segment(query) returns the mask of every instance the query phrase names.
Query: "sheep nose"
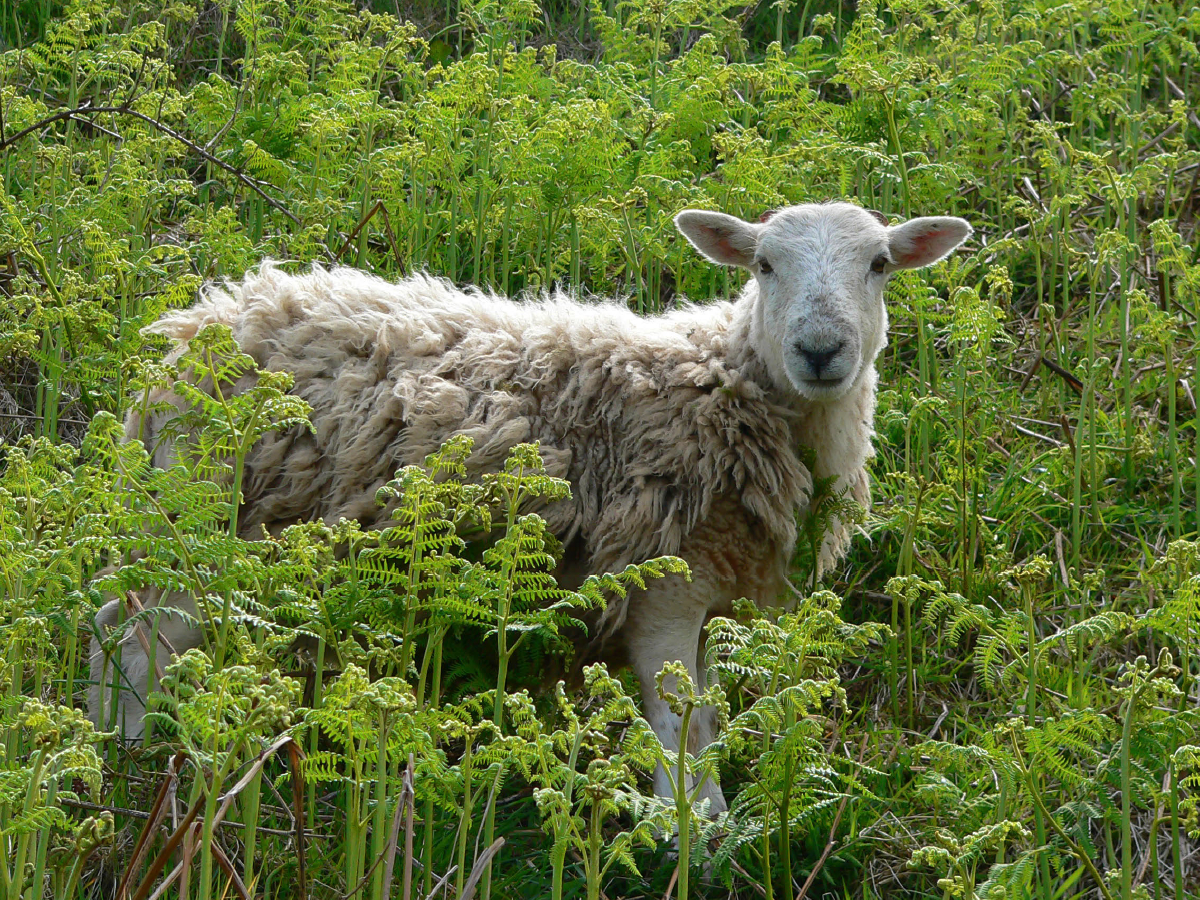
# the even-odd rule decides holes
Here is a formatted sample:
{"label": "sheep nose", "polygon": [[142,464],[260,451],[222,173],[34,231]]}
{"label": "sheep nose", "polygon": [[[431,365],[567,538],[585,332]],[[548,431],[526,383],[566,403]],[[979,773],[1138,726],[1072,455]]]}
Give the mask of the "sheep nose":
{"label": "sheep nose", "polygon": [[842,341],[833,346],[820,349],[813,349],[798,343],[796,348],[808,364],[816,378],[820,380],[822,371],[838,354],[846,343]]}

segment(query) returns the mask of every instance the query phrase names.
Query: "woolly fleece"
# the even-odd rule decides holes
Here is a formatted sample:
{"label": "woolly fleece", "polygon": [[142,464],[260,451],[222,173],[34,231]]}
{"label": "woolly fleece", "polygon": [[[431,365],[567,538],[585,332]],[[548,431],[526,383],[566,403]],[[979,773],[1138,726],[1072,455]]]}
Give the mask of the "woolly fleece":
{"label": "woolly fleece", "polygon": [[[192,308],[167,314],[148,330],[180,341],[173,355],[206,324],[223,323],[260,367],[294,374],[294,392],[311,404],[315,434],[298,429],[265,438],[248,458],[240,531],[249,538],[302,520],[352,518],[381,528],[389,512],[375,503],[375,493],[402,465],[417,464],[455,433],[475,438],[469,469],[476,473],[499,469],[513,444],[537,439],[549,473],[571,481],[573,497],[541,511],[566,548],[582,548],[582,558],[570,562],[591,572],[614,570],[656,555],[678,554],[688,535],[717,511],[740,510],[746,519],[733,532],[751,534],[762,542],[746,559],[772,559],[778,572],[753,572],[746,585],[784,590],[787,559],[796,540],[796,516],[806,511],[813,481],[797,450],[805,445],[815,452],[817,476],[834,476],[864,508],[870,502],[865,463],[870,455],[875,384],[873,365],[848,396],[832,404],[812,403],[774,385],[749,338],[758,288],[752,279],[737,302],[684,307],[660,316],[644,318],[615,303],[584,303],[562,294],[521,303],[418,274],[394,284],[355,269],[314,267],[308,274],[289,275],[268,261],[240,282],[208,288]],[[612,636],[627,618],[629,600],[609,604],[592,639]],[[848,528],[838,523],[820,552],[819,567],[830,566],[849,545]],[[171,448],[159,446],[155,462],[166,464]],[[150,421],[144,436],[151,445],[159,422]],[[136,413],[126,425],[130,436],[140,433]],[[765,605],[777,597],[752,596]]]}

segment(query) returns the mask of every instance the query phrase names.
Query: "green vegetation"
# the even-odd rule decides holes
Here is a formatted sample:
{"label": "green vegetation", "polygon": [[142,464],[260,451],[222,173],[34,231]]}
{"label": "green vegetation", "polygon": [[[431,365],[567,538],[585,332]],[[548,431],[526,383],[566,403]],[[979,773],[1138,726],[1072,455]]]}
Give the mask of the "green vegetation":
{"label": "green vegetation", "polygon": [[[1199,896],[1200,674],[1200,123],[1194,101],[1200,8],[1185,2],[1071,0],[701,3],[684,0],[460,0],[441,6],[272,0],[0,0],[0,896],[32,897],[711,897],[1178,898]],[[558,547],[529,505],[569,489],[543,472],[534,447],[517,448],[507,470],[482,486],[463,483],[459,442],[385,489],[397,517],[384,532],[306,524],[259,543],[236,538],[236,491],[247,449],[269,430],[302,425],[307,412],[276,374],[228,402],[193,391],[182,424],[198,437],[171,470],[153,470],[140,444],[121,444],[121,418],[151,385],[174,381],[158,343],[138,331],[210,279],[237,275],[263,258],[354,264],[393,277],[418,268],[510,293],[561,283],[625,297],[642,312],[737,291],[741,275],[707,265],[672,231],[672,213],[691,205],[753,217],[780,204],[845,197],[896,216],[951,213],[976,225],[974,242],[934,270],[899,274],[888,289],[893,335],[881,363],[874,507],[842,571],[815,590],[805,572],[813,534],[797,550],[798,608],[780,617],[744,610],[711,626],[721,685],[702,695],[682,678],[671,701],[682,713],[715,702],[729,727],[699,759],[666,753],[639,717],[627,677],[592,667],[576,691],[536,685],[540,673],[569,666],[563,634],[580,611],[652,577],[682,577],[679,561],[661,559],[560,592],[545,572]],[[162,618],[139,602],[155,589],[189,592],[211,620],[203,647],[166,661],[146,746],[124,746],[83,719],[91,615],[109,596],[128,598],[127,622],[155,647]],[[715,824],[692,806],[683,771],[721,776],[732,810]],[[201,372],[249,365],[216,329],[196,340],[185,365]],[[671,802],[650,799],[648,774],[660,762],[678,777]],[[483,552],[459,536],[494,525]]]}

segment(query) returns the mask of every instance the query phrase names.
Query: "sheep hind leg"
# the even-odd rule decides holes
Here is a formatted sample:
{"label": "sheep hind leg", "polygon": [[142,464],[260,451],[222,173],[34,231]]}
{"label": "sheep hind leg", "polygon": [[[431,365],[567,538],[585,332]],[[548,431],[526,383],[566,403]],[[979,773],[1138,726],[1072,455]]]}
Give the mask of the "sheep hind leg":
{"label": "sheep hind leg", "polygon": [[[630,662],[639,680],[647,720],[667,752],[679,752],[683,718],[670,710],[668,703],[659,696],[656,684],[658,674],[666,663],[676,661],[684,663],[697,693],[704,689],[706,674],[700,665],[699,650],[707,609],[674,586],[654,585],[632,602],[624,632]],[[687,747],[694,754],[710,743],[715,735],[716,711],[700,706],[691,714]],[[708,800],[708,815],[715,815],[727,808],[718,782],[713,772],[705,781],[696,800]],[[653,779],[655,794],[665,799],[673,798],[672,779],[661,764],[656,767]],[[675,678],[668,675],[663,681],[664,691],[672,693],[676,690]],[[687,786],[689,791],[695,787],[694,776],[689,776]]]}
{"label": "sheep hind leg", "polygon": [[127,741],[143,737],[144,702],[148,692],[149,660],[134,633],[127,633],[111,652],[103,645],[110,633],[122,620],[121,600],[115,599],[105,604],[95,615],[90,657],[89,716],[99,730],[117,729]]}
{"label": "sheep hind leg", "polygon": [[[114,599],[105,604],[95,615],[90,656],[90,681],[88,693],[89,717],[99,730],[117,729],[125,740],[140,740],[144,735],[145,703],[150,692],[159,686],[157,674],[153,672],[143,642],[149,643],[153,631],[148,624],[128,629],[113,651],[106,650],[103,641],[124,620],[120,600]],[[203,633],[177,616],[161,615],[159,625],[160,640],[155,656],[156,667],[161,668],[170,662],[169,646],[180,652],[200,645]],[[158,607],[175,606],[195,616],[195,606],[185,594],[172,593],[150,600],[146,606]]]}

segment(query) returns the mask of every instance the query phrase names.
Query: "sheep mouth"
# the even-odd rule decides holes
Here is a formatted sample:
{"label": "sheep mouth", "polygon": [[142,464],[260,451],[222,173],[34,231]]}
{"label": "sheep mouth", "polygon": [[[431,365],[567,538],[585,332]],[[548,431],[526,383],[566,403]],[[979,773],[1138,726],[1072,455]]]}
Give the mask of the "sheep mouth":
{"label": "sheep mouth", "polygon": [[851,384],[852,380],[848,375],[834,379],[817,379],[805,378],[799,379],[796,386],[800,394],[812,400],[834,400],[844,394]]}
{"label": "sheep mouth", "polygon": [[840,388],[850,381],[847,375],[835,378],[804,378],[800,380],[806,389],[821,390],[828,390]]}

